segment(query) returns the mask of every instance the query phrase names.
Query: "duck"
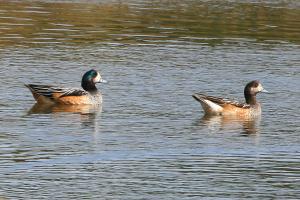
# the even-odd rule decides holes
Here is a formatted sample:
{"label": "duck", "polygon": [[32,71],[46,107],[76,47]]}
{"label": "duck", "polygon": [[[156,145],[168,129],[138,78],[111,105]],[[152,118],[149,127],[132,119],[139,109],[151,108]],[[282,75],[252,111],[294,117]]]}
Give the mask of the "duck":
{"label": "duck", "polygon": [[97,89],[96,84],[99,83],[106,83],[107,81],[103,79],[98,71],[91,69],[84,74],[82,78],[81,85],[82,89],[78,88],[69,88],[50,85],[30,84],[24,84],[31,92],[34,98],[38,104],[53,104],[76,105],[95,105],[102,104],[102,96],[101,92]]}
{"label": "duck", "polygon": [[244,89],[244,93],[245,101],[244,103],[239,102],[225,98],[219,97],[209,96],[202,93],[196,93],[192,95],[194,99],[198,101],[201,105],[206,115],[221,115],[225,116],[228,115],[232,115],[246,117],[257,116],[261,115],[261,105],[256,99],[256,95],[261,92],[267,93],[268,91],[264,89],[259,80],[254,80],[248,83],[247,83]]}

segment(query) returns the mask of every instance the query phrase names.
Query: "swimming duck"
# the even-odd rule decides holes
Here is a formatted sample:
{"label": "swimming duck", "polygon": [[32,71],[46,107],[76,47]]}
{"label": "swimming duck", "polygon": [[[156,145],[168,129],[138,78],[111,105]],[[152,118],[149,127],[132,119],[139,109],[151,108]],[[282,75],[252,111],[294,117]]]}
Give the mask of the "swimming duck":
{"label": "swimming duck", "polygon": [[204,110],[205,114],[210,115],[226,115],[249,116],[257,116],[261,114],[261,106],[259,102],[257,102],[256,98],[256,94],[260,92],[267,92],[262,86],[260,82],[257,80],[255,80],[250,82],[245,86],[244,93],[245,98],[246,102],[242,103],[235,101],[218,97],[208,96],[201,93],[197,93],[193,94],[193,96],[196,100],[200,102]]}
{"label": "swimming duck", "polygon": [[102,79],[100,73],[93,69],[88,71],[84,74],[82,78],[81,85],[83,89],[69,88],[65,88],[48,85],[26,84],[25,85],[31,91],[34,98],[38,103],[59,104],[73,105],[94,104],[102,104],[102,96],[100,92],[95,85],[97,83],[106,83],[106,81]]}

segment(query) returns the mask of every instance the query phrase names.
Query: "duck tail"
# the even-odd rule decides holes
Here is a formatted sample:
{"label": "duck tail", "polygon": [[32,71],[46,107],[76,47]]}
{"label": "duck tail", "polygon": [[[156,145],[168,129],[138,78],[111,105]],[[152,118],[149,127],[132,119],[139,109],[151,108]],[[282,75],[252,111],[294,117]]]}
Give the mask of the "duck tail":
{"label": "duck tail", "polygon": [[206,99],[204,94],[200,93],[194,93],[192,96],[193,98],[201,103],[202,102]]}
{"label": "duck tail", "polygon": [[208,96],[201,93],[196,93],[192,95],[194,99],[196,99],[201,105],[206,115],[207,114],[221,114],[221,113],[223,109],[221,106],[214,102],[210,100]]}
{"label": "duck tail", "polygon": [[24,84],[24,86],[28,88],[33,94],[35,90],[34,89],[32,86],[32,84]]}
{"label": "duck tail", "polygon": [[39,95],[37,94],[32,86],[32,84],[24,84],[24,86],[28,88],[32,94],[35,100],[38,100]]}

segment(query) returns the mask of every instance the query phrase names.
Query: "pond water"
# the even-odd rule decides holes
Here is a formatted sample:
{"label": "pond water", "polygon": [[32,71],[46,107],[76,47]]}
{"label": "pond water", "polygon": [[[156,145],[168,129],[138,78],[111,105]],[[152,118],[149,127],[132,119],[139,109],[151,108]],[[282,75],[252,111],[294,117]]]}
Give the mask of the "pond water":
{"label": "pond water", "polygon": [[[0,1],[0,8],[0,161],[0,199],[300,199],[300,119],[299,115],[300,81],[300,7],[299,1],[198,1],[194,0],[178,1],[126,1]],[[92,68],[99,70],[108,83],[97,85],[103,94],[104,104],[100,107],[61,107],[45,108],[34,105],[35,101],[24,83],[50,84],[79,87],[83,73]],[[243,101],[243,89],[246,83],[257,78],[270,93],[257,95],[264,109],[261,118],[250,121],[217,117],[203,117],[202,107],[190,96],[195,92],[204,92],[211,95],[229,97]]]}

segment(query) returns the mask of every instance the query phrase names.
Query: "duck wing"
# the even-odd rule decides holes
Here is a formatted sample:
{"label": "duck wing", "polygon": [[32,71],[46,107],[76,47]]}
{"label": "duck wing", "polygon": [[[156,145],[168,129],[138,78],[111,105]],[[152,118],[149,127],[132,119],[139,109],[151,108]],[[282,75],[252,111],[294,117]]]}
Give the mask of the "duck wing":
{"label": "duck wing", "polygon": [[240,102],[229,99],[218,97],[217,97],[206,95],[202,93],[197,93],[193,94],[193,96],[196,100],[200,102],[203,108],[206,113],[214,113],[214,114],[222,112],[224,107],[228,105],[231,105],[240,108],[249,108],[250,106],[249,104],[241,103]]}
{"label": "duck wing", "polygon": [[29,84],[25,84],[26,88],[27,86],[33,94],[36,99],[40,96],[42,95],[43,96],[52,99],[50,100],[55,100],[55,99],[64,97],[69,96],[81,96],[89,94],[85,90],[73,88],[64,88],[48,85],[43,85]]}

